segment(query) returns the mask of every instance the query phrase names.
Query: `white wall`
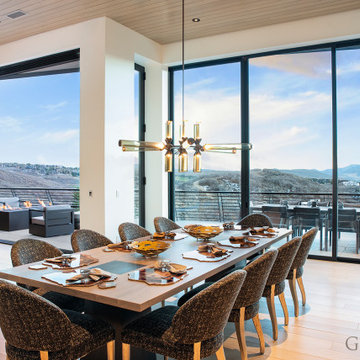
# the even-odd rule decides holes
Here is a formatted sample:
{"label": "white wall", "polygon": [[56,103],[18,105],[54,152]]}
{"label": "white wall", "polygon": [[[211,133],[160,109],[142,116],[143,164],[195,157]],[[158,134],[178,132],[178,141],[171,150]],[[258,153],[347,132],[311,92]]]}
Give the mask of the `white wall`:
{"label": "white wall", "polygon": [[[307,45],[311,45],[328,42],[360,38],[360,10],[346,12],[280,24],[224,34],[186,41],[185,46],[185,58],[187,62],[201,61],[214,59],[262,52],[267,51]],[[172,65],[179,64],[181,49],[181,43],[177,42],[163,46],[163,64]]]}

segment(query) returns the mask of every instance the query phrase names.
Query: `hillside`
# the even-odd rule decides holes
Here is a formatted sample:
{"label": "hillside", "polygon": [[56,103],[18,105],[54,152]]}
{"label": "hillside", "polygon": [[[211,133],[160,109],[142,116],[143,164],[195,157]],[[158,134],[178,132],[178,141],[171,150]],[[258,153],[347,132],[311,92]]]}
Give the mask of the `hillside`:
{"label": "hillside", "polygon": [[31,187],[58,188],[71,188],[79,186],[79,168],[50,165],[29,164],[7,163],[2,163],[0,166],[0,187]]}

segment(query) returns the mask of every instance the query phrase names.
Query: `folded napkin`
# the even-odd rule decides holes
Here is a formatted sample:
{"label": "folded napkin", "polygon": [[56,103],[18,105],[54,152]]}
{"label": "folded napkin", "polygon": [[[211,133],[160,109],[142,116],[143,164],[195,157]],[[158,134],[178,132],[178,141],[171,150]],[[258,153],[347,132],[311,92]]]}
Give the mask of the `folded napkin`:
{"label": "folded napkin", "polygon": [[226,255],[228,251],[228,250],[221,248],[218,247],[212,244],[208,244],[204,245],[200,245],[198,248],[198,251],[201,252],[206,252],[210,253],[214,256],[216,257],[220,257]]}
{"label": "folded napkin", "polygon": [[76,259],[76,256],[69,255],[65,254],[62,255],[58,257],[45,259],[44,262],[58,264],[62,264],[65,266],[71,264],[72,261]]}
{"label": "folded napkin", "polygon": [[132,241],[125,241],[118,243],[109,244],[106,246],[110,249],[117,249],[128,250],[132,250],[131,245]]}

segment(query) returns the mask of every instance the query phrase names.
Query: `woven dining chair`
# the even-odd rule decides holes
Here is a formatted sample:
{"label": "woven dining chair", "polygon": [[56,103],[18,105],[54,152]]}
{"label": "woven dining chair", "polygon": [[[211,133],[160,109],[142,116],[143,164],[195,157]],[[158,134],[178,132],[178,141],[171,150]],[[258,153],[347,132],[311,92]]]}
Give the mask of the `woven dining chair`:
{"label": "woven dining chair", "polygon": [[249,214],[242,219],[236,224],[239,225],[250,227],[255,227],[268,226],[273,227],[271,220],[267,215],[263,214]]}
{"label": "woven dining chair", "polygon": [[63,311],[55,305],[34,293],[5,281],[0,280],[0,327],[6,342],[7,359],[12,360],[53,360],[76,359],[80,358],[100,347],[107,344],[108,354],[107,360],[115,360],[115,331],[110,324],[87,315],[68,310]]}
{"label": "woven dining chair", "polygon": [[[245,281],[236,299],[232,310],[229,317],[228,322],[234,322],[235,324],[237,337],[242,360],[247,360],[247,349],[245,335],[245,321],[252,319],[254,325],[259,339],[261,355],[265,352],[265,342],[258,314],[259,310],[259,303],[265,287],[267,279],[277,255],[277,249],[272,249],[259,257],[243,269],[247,274]],[[205,283],[188,292],[179,299],[178,306],[183,306],[194,296],[211,285],[211,283]]]}
{"label": "woven dining chair", "polygon": [[122,241],[130,241],[138,238],[148,236],[152,234],[144,228],[136,224],[128,222],[124,223],[120,224],[118,230],[120,237]]}
{"label": "woven dining chair", "polygon": [[289,316],[284,294],[285,284],[285,280],[287,276],[296,254],[301,243],[301,237],[296,237],[278,248],[278,254],[267,280],[265,288],[262,296],[266,298],[268,308],[272,324],[273,338],[276,342],[278,338],[278,329],[276,312],[275,307],[275,296],[278,296],[284,313],[284,322],[287,327],[289,320]]}
{"label": "woven dining chair", "polygon": [[156,232],[165,232],[173,230],[180,229],[181,227],[173,221],[167,218],[163,217],[155,217],[154,220],[154,224]]}
{"label": "woven dining chair", "polygon": [[299,314],[299,307],[296,288],[296,281],[298,284],[301,292],[302,298],[302,305],[305,306],[306,302],[306,296],[305,289],[303,283],[302,278],[304,267],[306,261],[312,245],[319,230],[316,226],[308,231],[302,236],[302,240],[299,248],[292,263],[289,271],[287,277],[293,300],[294,304],[294,313],[296,318]]}
{"label": "woven dining chair", "polygon": [[83,229],[74,231],[71,237],[71,242],[72,248],[74,252],[79,252],[105,246],[113,242],[106,237],[97,232],[91,230]]}
{"label": "woven dining chair", "polygon": [[[60,256],[63,254],[61,250],[52,245],[41,240],[26,238],[17,241],[11,248],[11,260],[14,267],[44,260],[45,259]],[[52,302],[63,309],[68,309],[81,312],[84,308],[85,303],[83,299],[78,298],[63,294],[51,291],[47,291],[26,285],[18,284],[21,286],[31,291],[34,291],[46,299]]]}
{"label": "woven dining chair", "polygon": [[215,353],[218,360],[225,360],[223,345],[224,337],[223,332],[235,300],[246,276],[246,272],[241,270],[231,274],[210,286],[196,295],[180,308],[176,306],[167,306],[156,310],[130,323],[122,330],[121,337],[123,352],[122,360],[130,360],[130,346],[132,346],[173,358],[185,360],[199,360]]}

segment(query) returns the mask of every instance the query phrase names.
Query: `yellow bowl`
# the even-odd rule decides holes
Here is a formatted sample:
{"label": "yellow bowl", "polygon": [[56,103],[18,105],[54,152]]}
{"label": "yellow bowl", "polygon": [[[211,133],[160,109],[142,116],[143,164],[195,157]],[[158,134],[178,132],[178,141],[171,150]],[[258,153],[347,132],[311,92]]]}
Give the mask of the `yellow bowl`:
{"label": "yellow bowl", "polygon": [[151,257],[156,256],[161,253],[167,250],[171,245],[171,244],[165,241],[158,241],[144,240],[142,241],[134,241],[131,243],[131,247],[137,252],[145,256],[146,257]]}
{"label": "yellow bowl", "polygon": [[218,235],[223,232],[223,229],[217,226],[211,226],[193,225],[189,225],[184,228],[185,233],[186,232],[193,237],[198,238],[196,239],[208,240]]}

